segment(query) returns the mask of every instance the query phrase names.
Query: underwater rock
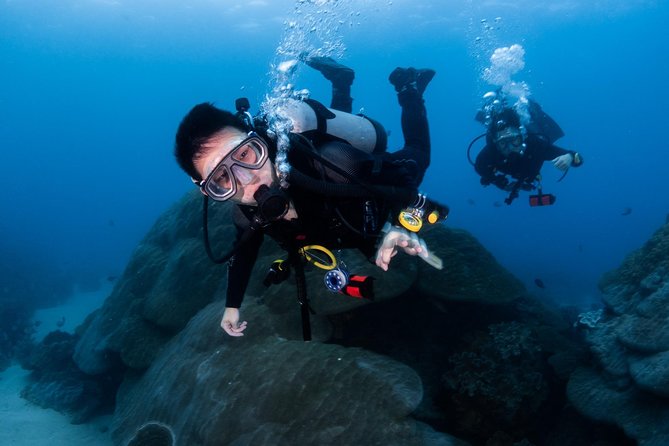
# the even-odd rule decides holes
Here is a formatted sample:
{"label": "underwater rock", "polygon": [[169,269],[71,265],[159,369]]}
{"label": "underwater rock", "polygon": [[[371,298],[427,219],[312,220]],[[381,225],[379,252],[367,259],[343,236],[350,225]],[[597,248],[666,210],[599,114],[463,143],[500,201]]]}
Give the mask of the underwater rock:
{"label": "underwater rock", "polygon": [[[169,342],[162,354],[136,382],[128,382],[121,388],[111,434],[117,443],[124,444],[146,423],[160,423],[171,427],[176,444],[191,444],[195,437],[201,445],[234,444],[274,445],[305,444],[366,444],[372,439],[378,444],[403,445],[424,444],[424,433],[432,431],[409,417],[423,396],[421,380],[411,368],[388,358],[359,349],[289,340],[257,334],[240,338],[231,338],[215,328],[223,308],[223,303],[215,303],[201,311],[189,324],[185,330]],[[448,436],[430,432],[445,441]]]}
{"label": "underwater rock", "polygon": [[419,262],[419,274],[417,284],[417,290],[421,293],[444,300],[490,303],[500,303],[512,301],[517,298],[525,292],[525,287],[520,281],[500,265],[488,251],[470,234],[464,230],[450,229],[443,225],[437,225],[425,231],[424,238],[428,247],[439,257],[444,261],[444,269],[437,270],[423,262]]}
{"label": "underwater rock", "polygon": [[576,369],[580,367],[587,362],[587,352],[579,350],[575,350],[571,351],[567,351],[555,353],[548,358],[548,362],[558,377],[566,381]]}
{"label": "underwater rock", "polygon": [[665,423],[669,416],[669,407],[664,399],[650,396],[639,391],[632,387],[615,388],[593,369],[580,369],[572,375],[567,388],[568,399],[573,402],[576,409],[591,419],[620,426],[630,437],[638,441],[639,446],[665,446],[669,438],[669,426]]}
{"label": "underwater rock", "polygon": [[643,317],[636,315],[621,315],[619,323],[619,327],[615,332],[619,343],[630,351],[645,354],[651,354],[669,350],[669,319],[664,316],[658,315],[654,317]]}
{"label": "underwater rock", "polygon": [[171,337],[168,333],[166,333],[144,319],[138,313],[131,313],[120,321],[118,328],[108,339],[107,347],[116,353],[124,365],[133,369],[139,370],[147,368],[159,354],[163,346]]}
{"label": "underwater rock", "polygon": [[630,361],[630,373],[635,382],[641,389],[659,396],[669,398],[669,351],[665,351],[658,354]]}
{"label": "underwater rock", "polygon": [[149,422],[139,428],[135,434],[125,446],[174,446],[174,436],[172,431],[169,427],[162,424],[154,422]]}
{"label": "underwater rock", "polygon": [[617,321],[609,321],[607,322],[599,322],[596,327],[587,330],[586,338],[591,347],[592,352],[605,372],[616,378],[628,376],[628,366],[625,348],[617,340]]}
{"label": "underwater rock", "polygon": [[456,353],[449,358],[450,367],[444,375],[444,381],[450,390],[454,391],[453,405],[466,400],[469,406],[483,405],[486,407],[485,418],[496,418],[507,421],[518,417],[520,413],[526,414],[534,412],[540,407],[548,395],[548,386],[541,372],[541,347],[529,326],[514,321],[489,325],[487,336],[479,339],[474,349]]}
{"label": "underwater rock", "polygon": [[607,292],[602,296],[602,300],[608,310],[618,315],[626,314],[633,306],[629,297],[630,295],[634,293],[634,288],[630,285],[612,285],[607,288]]}
{"label": "underwater rock", "polygon": [[607,273],[600,282],[600,288],[604,294],[603,299],[607,306],[602,318],[596,324],[586,329],[586,339],[595,360],[590,368],[582,368],[572,374],[568,387],[568,398],[580,412],[594,420],[603,421],[617,425],[641,445],[660,445],[669,444],[669,427],[666,422],[669,416],[669,225],[665,225],[657,231],[643,247],[629,255],[618,269]]}
{"label": "underwater rock", "polygon": [[[559,414],[553,410],[560,406],[550,399],[563,394],[568,375],[589,356],[568,336],[572,326],[545,306],[529,297],[504,304],[483,304],[475,302],[447,301],[413,293],[379,304],[357,309],[334,318],[335,332],[332,342],[361,348],[379,353],[409,365],[419,374],[426,390],[423,400],[415,412],[415,417],[438,428],[447,426],[448,432],[475,444],[495,444],[491,437],[500,430],[516,435],[552,432]],[[558,382],[547,359],[559,353],[564,355],[557,365],[562,376]]]}
{"label": "underwater rock", "polygon": [[[201,198],[197,191],[192,192],[162,215],[136,249],[123,274],[117,281],[113,290],[102,306],[81,330],[81,339],[77,345],[74,358],[80,369],[89,374],[99,374],[117,365],[119,358],[126,366],[134,368],[146,368],[153,360],[161,346],[188,323],[191,317],[213,300],[216,292],[225,282],[226,266],[211,263],[202,248],[201,231]],[[231,223],[226,225],[214,225],[210,231],[213,251],[218,252],[222,248],[215,242],[228,239],[235,233]],[[218,206],[211,209],[210,214],[211,221],[230,221],[229,206]]]}
{"label": "underwater rock", "polygon": [[100,408],[106,405],[113,397],[119,382],[119,376],[111,374],[96,376],[90,376],[83,373],[78,369],[72,360],[72,354],[77,337],[68,333],[60,331],[55,331],[50,333],[37,345],[33,348],[28,359],[22,366],[31,371],[28,383],[21,391],[21,396],[27,400],[43,408],[50,408],[69,415],[73,424],[83,423],[99,412]]}
{"label": "underwater rock", "polygon": [[609,385],[593,370],[585,368],[581,368],[572,373],[567,389],[569,398],[580,412],[594,420],[613,424],[617,424],[618,419],[623,418],[626,411],[625,407],[634,397],[634,390],[629,388],[620,389],[616,389]]}
{"label": "underwater rock", "polygon": [[669,224],[665,224],[659,229],[643,247],[627,256],[622,265],[618,268],[605,274],[599,283],[599,287],[602,292],[608,294],[611,287],[622,285],[630,285],[636,289],[640,287],[642,281],[655,272],[658,268],[669,269]]}

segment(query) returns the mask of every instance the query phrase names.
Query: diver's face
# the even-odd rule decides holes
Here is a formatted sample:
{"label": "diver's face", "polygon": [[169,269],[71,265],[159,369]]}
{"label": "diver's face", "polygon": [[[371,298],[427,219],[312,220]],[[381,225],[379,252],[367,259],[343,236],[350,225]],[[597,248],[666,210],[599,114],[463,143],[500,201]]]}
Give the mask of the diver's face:
{"label": "diver's face", "polygon": [[509,127],[498,132],[495,139],[495,143],[498,149],[504,156],[509,156],[512,152],[519,153],[523,150],[523,138],[520,129],[513,127]]}
{"label": "diver's face", "polygon": [[[274,172],[273,164],[268,160],[259,167],[251,169],[233,162],[229,169],[224,171],[229,177],[214,179],[223,187],[227,183],[228,188],[232,181],[236,189],[233,195],[227,198],[237,203],[249,205],[257,205],[254,195],[261,185],[271,186],[276,179]],[[215,134],[202,145],[202,156],[194,161],[194,166],[203,179],[207,179],[214,171],[220,171],[221,162],[227,163],[231,153],[239,151],[240,145],[249,136],[244,132],[237,129],[228,127]],[[243,151],[244,156],[248,157],[250,153]],[[238,158],[234,153],[232,158]],[[214,199],[217,197],[209,195]]]}

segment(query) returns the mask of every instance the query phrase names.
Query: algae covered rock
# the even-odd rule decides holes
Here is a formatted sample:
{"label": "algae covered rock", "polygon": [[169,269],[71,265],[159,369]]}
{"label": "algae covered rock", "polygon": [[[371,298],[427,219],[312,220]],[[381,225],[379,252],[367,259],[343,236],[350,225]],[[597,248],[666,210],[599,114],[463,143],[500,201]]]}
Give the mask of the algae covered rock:
{"label": "algae covered rock", "polygon": [[656,281],[660,278],[666,275],[669,270],[669,224],[665,224],[645,243],[643,247],[627,256],[620,267],[604,275],[600,281],[599,286],[603,293],[607,293],[610,287],[624,285],[631,285],[638,288],[642,286],[642,282],[650,277]]}
{"label": "algae covered rock", "polygon": [[210,328],[215,325],[222,308],[221,304],[213,304],[198,314],[183,332],[170,342],[161,355],[139,380],[127,383],[121,390],[112,433],[117,443],[123,444],[134,439],[143,426],[159,424],[168,427],[177,444],[192,444],[196,437],[201,445],[232,444],[280,445],[301,444],[377,444],[402,445],[423,444],[426,433],[441,438],[443,444],[456,444],[447,442],[448,436],[437,434],[409,417],[424,395],[420,379],[412,369],[388,358],[359,349],[261,336],[235,339]]}
{"label": "algae covered rock", "polygon": [[[128,367],[142,369],[148,367],[164,343],[185,326],[192,316],[214,299],[216,290],[225,282],[226,266],[213,264],[207,257],[202,247],[201,204],[200,194],[194,190],[162,215],[136,249],[123,274],[101,308],[89,319],[81,330],[81,338],[76,346],[74,358],[80,369],[89,374],[101,374],[117,365],[119,358]],[[211,210],[211,221],[223,221],[227,224],[212,224],[211,237],[216,241],[229,239],[234,232],[230,219],[230,207],[220,206]]]}
{"label": "algae covered rock", "polygon": [[447,300],[494,303],[508,302],[517,298],[525,292],[525,287],[521,282],[499,264],[490,253],[467,231],[455,229],[450,229],[443,225],[438,225],[428,229],[424,234],[424,238],[431,251],[442,259],[444,263],[444,270],[438,270],[423,262],[419,263],[419,275],[417,285],[418,291],[427,295]]}
{"label": "algae covered rock", "polygon": [[594,362],[589,368],[582,367],[570,377],[568,388],[569,399],[580,412],[594,420],[607,422],[618,426],[641,445],[665,445],[669,440],[669,428],[666,422],[669,416],[669,317],[669,224],[664,224],[642,248],[630,254],[619,268],[605,275],[600,282],[600,288],[604,293],[603,300],[606,305],[601,318],[590,326],[584,329]]}

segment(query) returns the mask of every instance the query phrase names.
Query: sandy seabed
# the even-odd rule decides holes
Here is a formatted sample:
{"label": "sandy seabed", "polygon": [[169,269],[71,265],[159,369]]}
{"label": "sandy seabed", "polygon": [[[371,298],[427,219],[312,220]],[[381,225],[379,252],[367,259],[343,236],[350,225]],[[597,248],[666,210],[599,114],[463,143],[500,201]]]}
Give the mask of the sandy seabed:
{"label": "sandy seabed", "polygon": [[0,373],[0,445],[5,446],[11,445],[24,446],[113,446],[108,431],[108,427],[111,421],[111,417],[101,417],[90,423],[78,425],[71,424],[67,416],[51,409],[44,409],[29,402],[20,397],[20,391],[26,385],[29,372],[16,364]]}
{"label": "sandy seabed", "polygon": [[[113,446],[108,430],[111,420],[110,416],[97,418],[86,424],[73,425],[67,416],[51,409],[44,409],[29,402],[20,397],[21,390],[27,383],[29,371],[23,369],[18,365],[14,365],[0,373],[0,446],[16,445],[21,446]],[[59,328],[70,333],[93,311],[100,306],[111,290],[110,286],[92,293],[76,293],[61,306],[37,311],[34,318],[41,322],[34,340],[39,341],[49,332]]]}

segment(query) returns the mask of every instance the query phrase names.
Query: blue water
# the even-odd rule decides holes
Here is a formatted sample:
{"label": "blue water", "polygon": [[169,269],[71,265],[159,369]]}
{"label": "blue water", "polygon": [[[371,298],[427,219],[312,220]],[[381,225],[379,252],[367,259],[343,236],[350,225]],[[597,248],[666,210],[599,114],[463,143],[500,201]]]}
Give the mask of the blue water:
{"label": "blue water", "polygon": [[[21,277],[47,285],[54,276],[88,284],[121,273],[135,246],[160,214],[193,186],[172,160],[172,146],[176,125],[193,104],[208,100],[230,109],[237,96],[248,96],[256,107],[270,89],[270,63],[277,61],[276,48],[290,29],[285,23],[328,15],[342,19],[337,38],[345,46],[342,61],[356,69],[354,110],[361,107],[391,130],[390,148],[400,148],[399,106],[386,77],[395,66],[432,67],[438,73],[425,95],[432,129],[433,161],[422,188],[426,193],[452,206],[448,226],[468,229],[533,292],[559,302],[588,304],[598,299],[596,283],[603,273],[617,266],[630,251],[642,245],[665,220],[669,207],[666,179],[669,145],[666,139],[669,66],[669,4],[659,1],[540,2],[524,1],[507,2],[439,1],[286,1],[217,2],[79,1],[45,2],[26,0],[0,3],[0,157],[0,244],[3,282]],[[544,190],[558,196],[553,207],[530,208],[524,195],[511,206],[494,206],[506,197],[502,191],[481,187],[464,154],[469,141],[484,129],[472,119],[488,87],[480,76],[494,48],[516,43],[526,48],[525,69],[514,77],[528,84],[534,97],[567,133],[558,144],[581,152],[586,163],[557,184],[560,174],[548,164],[544,169]],[[299,69],[296,84],[312,91],[312,96],[329,102],[328,83],[307,69]],[[546,290],[535,288],[534,278],[542,278]],[[631,215],[620,215],[629,206]]]}

